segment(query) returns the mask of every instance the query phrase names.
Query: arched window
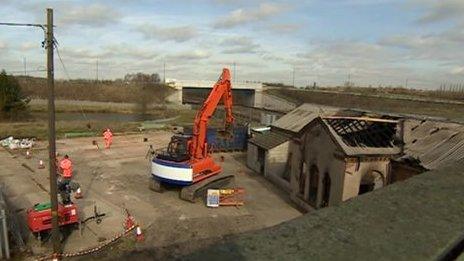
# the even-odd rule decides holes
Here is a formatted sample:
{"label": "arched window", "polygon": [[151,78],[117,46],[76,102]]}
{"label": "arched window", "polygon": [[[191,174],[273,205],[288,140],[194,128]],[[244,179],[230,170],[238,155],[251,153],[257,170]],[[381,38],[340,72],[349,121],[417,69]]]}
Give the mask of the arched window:
{"label": "arched window", "polygon": [[319,178],[319,171],[316,165],[312,165],[310,169],[310,173],[309,192],[309,198],[310,202],[315,203],[317,202],[317,197]]}
{"label": "arched window", "polygon": [[306,172],[307,168],[306,167],[306,163],[303,163],[302,166],[300,173],[299,180],[299,193],[302,197],[303,196],[305,192],[306,180]]}
{"label": "arched window", "polygon": [[323,192],[322,193],[322,198],[321,207],[324,207],[329,206],[330,199],[331,181],[330,176],[328,172],[325,172],[324,177],[322,181]]}

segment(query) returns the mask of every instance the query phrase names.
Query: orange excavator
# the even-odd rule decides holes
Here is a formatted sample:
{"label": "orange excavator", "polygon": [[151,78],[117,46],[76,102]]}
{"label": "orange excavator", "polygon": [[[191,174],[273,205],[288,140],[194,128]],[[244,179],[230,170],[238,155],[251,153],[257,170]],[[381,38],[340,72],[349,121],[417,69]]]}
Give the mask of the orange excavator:
{"label": "orange excavator", "polygon": [[173,135],[167,149],[158,152],[151,162],[152,166],[151,170],[150,187],[153,191],[162,192],[162,185],[173,185],[183,187],[181,191],[181,198],[185,200],[192,201],[208,188],[217,187],[229,183],[235,176],[221,173],[223,169],[213,159],[206,139],[209,120],[213,115],[220,101],[223,101],[226,113],[224,134],[229,136],[232,134],[234,119],[232,112],[232,90],[230,73],[228,69],[224,68],[220,77],[214,86],[195,117],[192,135]]}

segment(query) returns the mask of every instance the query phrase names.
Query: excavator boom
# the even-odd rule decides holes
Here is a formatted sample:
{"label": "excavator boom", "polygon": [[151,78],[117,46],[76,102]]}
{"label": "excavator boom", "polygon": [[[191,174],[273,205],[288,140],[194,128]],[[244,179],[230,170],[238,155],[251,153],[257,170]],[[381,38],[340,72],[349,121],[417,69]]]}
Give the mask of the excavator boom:
{"label": "excavator boom", "polygon": [[219,175],[222,171],[222,167],[215,163],[212,157],[208,152],[208,145],[206,139],[208,124],[221,100],[223,101],[226,113],[225,126],[227,132],[234,124],[234,118],[232,114],[232,91],[230,70],[224,68],[221,75],[217,81],[195,117],[192,136],[181,135],[173,136],[167,150],[162,153],[158,153],[156,157],[152,160],[152,179],[150,185],[153,188],[158,187],[163,183],[184,186],[183,195],[187,198],[193,197],[198,191],[207,187],[215,182],[230,180],[234,175]]}
{"label": "excavator boom", "polygon": [[208,123],[222,98],[226,113],[225,125],[226,130],[230,129],[234,121],[234,118],[232,114],[232,101],[231,78],[229,70],[225,67],[222,73],[201,108],[196,115],[194,122],[193,134],[190,151],[190,154],[193,159],[201,159],[207,156],[207,149],[206,136]]}

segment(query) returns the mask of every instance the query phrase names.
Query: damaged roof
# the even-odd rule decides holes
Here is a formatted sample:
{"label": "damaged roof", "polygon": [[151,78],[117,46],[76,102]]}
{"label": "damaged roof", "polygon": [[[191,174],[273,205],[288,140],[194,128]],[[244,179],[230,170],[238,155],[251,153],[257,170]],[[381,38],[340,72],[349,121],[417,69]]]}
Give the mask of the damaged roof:
{"label": "damaged roof", "polygon": [[401,148],[395,145],[396,141],[398,140],[397,133],[398,121],[394,120],[382,119],[363,117],[354,117],[332,116],[330,117],[319,118],[319,121],[323,123],[340,148],[344,151],[346,155],[352,156],[367,155],[393,155],[401,153]]}
{"label": "damaged roof", "polygon": [[260,134],[256,134],[253,138],[249,139],[249,142],[254,144],[265,149],[271,149],[277,147],[277,146],[282,144],[287,141],[289,141],[290,138],[284,135],[280,134],[276,132],[272,131]]}
{"label": "damaged roof", "polygon": [[307,125],[316,118],[322,115],[331,115],[338,111],[338,109],[333,107],[326,106],[322,106],[311,104],[302,104],[302,105],[293,110],[280,118],[271,125],[272,127],[287,131],[294,133],[298,133]]}
{"label": "damaged roof", "polygon": [[464,126],[459,124],[424,120],[407,120],[405,123],[405,133],[404,137],[405,147],[405,153],[419,160],[421,165],[426,168],[432,170],[452,162],[464,159]]}

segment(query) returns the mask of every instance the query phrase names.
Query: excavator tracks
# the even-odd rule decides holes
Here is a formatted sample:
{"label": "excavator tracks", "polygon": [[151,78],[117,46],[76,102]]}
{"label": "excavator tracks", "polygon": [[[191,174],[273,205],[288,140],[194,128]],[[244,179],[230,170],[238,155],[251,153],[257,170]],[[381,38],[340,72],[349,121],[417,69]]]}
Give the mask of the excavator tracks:
{"label": "excavator tracks", "polygon": [[235,176],[232,174],[225,174],[221,173],[221,174],[216,175],[201,181],[189,186],[183,187],[180,193],[180,198],[187,201],[194,202],[199,198],[205,198],[208,189],[217,189],[227,187],[231,183],[235,183]]}
{"label": "excavator tracks", "polygon": [[[226,174],[220,173],[222,174],[215,175],[206,179],[189,186],[183,187],[180,192],[180,198],[186,201],[192,202],[196,202],[197,198],[205,198],[208,189],[213,189],[226,188],[231,184],[235,184],[235,176],[232,174]],[[160,182],[150,177],[149,182],[149,186],[150,190],[160,193],[164,192],[164,185]]]}

